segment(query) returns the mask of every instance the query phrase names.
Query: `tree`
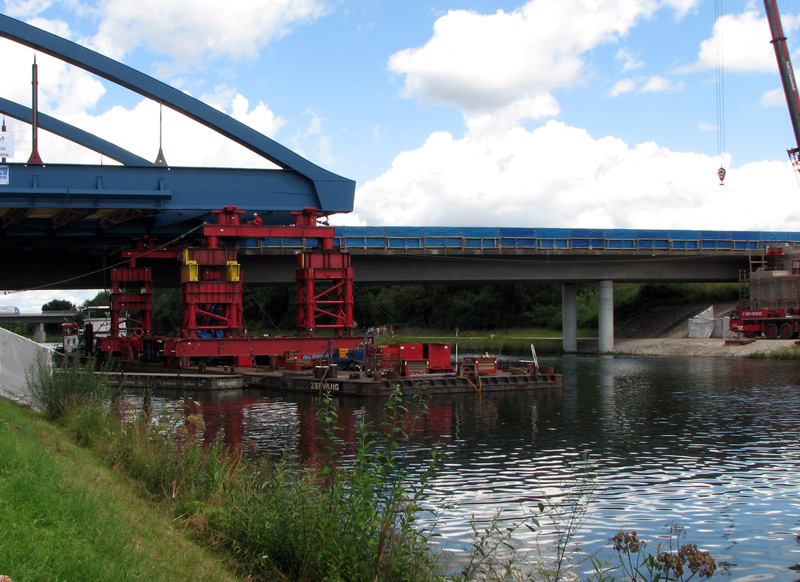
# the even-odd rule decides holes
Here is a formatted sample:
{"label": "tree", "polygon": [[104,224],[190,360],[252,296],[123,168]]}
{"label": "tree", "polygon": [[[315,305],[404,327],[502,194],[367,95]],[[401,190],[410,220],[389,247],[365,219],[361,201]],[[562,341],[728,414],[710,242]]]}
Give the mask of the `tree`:
{"label": "tree", "polygon": [[102,290],[98,292],[95,297],[84,302],[83,306],[105,306],[110,305],[110,292]]}
{"label": "tree", "polygon": [[71,302],[67,300],[61,299],[54,299],[43,305],[42,304],[41,312],[64,311],[77,311],[77,307]]}
{"label": "tree", "polygon": [[[67,311],[77,311],[77,307],[70,301],[62,299],[54,299],[41,306],[42,312]],[[57,323],[49,323],[44,325],[45,333],[56,334],[61,333],[61,325]]]}

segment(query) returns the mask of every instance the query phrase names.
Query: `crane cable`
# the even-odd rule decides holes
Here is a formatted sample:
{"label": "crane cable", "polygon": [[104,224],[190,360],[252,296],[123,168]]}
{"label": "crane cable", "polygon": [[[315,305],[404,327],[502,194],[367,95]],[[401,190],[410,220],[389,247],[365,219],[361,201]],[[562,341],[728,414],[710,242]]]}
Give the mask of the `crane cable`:
{"label": "crane cable", "polygon": [[720,167],[717,173],[724,194],[724,182],[726,171],[724,167],[725,147],[724,83],[723,28],[722,0],[715,0],[715,38],[716,60],[716,91],[717,127],[717,144]]}

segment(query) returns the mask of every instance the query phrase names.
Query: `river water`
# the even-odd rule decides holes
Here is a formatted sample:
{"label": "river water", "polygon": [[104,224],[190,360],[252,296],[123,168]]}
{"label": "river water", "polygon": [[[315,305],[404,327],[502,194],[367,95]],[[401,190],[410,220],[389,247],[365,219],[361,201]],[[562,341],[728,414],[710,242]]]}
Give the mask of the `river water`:
{"label": "river water", "polygon": [[[458,395],[434,399],[406,460],[410,473],[423,469],[431,447],[438,443],[442,456],[428,494],[423,522],[441,534],[440,547],[455,557],[468,544],[472,523],[485,527],[495,515],[503,525],[519,524],[533,516],[539,520],[538,534],[523,527],[516,530],[512,543],[523,550],[552,545],[552,521],[557,515],[576,516],[566,508],[585,509],[573,540],[587,554],[597,551],[609,559],[608,539],[620,530],[637,531],[654,555],[658,544],[669,541],[668,524],[685,527],[686,539],[730,565],[730,579],[796,581],[800,573],[788,568],[800,562],[800,418],[800,362],[698,358],[642,358],[567,356],[541,359],[564,375],[564,390]],[[289,451],[306,458],[314,455],[318,398],[311,395],[248,393],[198,402],[208,427],[207,439],[222,431],[227,442],[254,440],[267,456]],[[384,408],[379,400],[343,399],[337,402],[343,437],[352,444],[360,418],[380,422]],[[590,568],[585,565],[575,570],[582,578]]]}

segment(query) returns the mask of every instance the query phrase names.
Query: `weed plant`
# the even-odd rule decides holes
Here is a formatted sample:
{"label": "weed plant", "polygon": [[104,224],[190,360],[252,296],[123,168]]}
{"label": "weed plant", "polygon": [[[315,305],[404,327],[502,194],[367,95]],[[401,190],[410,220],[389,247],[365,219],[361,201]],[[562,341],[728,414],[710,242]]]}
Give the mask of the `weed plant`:
{"label": "weed plant", "polygon": [[94,360],[82,363],[77,359],[69,358],[64,361],[63,368],[54,367],[47,358],[41,357],[33,369],[26,374],[27,385],[33,406],[43,411],[47,417],[54,420],[63,416],[68,409],[89,405],[94,406],[101,405],[109,396],[110,392],[106,376],[95,374]]}
{"label": "weed plant", "polygon": [[380,432],[362,421],[355,454],[349,459],[340,455],[336,408],[329,396],[325,396],[317,418],[322,428],[321,453],[312,467],[303,468],[286,461],[275,467],[261,465],[238,482],[219,521],[231,549],[257,579],[374,581],[378,580],[415,581],[436,578],[437,564],[426,533],[417,528],[416,519],[435,457],[413,486],[400,462],[411,436],[408,428],[416,425],[417,416],[424,411],[424,401],[408,404],[397,390],[387,402],[388,418]]}
{"label": "weed plant", "polygon": [[[109,462],[122,470],[142,485],[150,495],[165,503],[179,515],[191,515],[218,503],[240,468],[241,448],[228,449],[219,439],[203,444],[201,437],[205,425],[201,416],[189,413],[189,404],[180,400],[173,405],[166,407],[158,419],[153,419],[147,414],[142,414],[126,423],[119,422],[114,437],[114,446],[107,449],[105,453]],[[118,410],[117,419],[127,416]]]}
{"label": "weed plant", "polygon": [[[649,582],[687,582],[696,576],[700,578],[712,578],[717,568],[717,563],[708,551],[699,550],[695,544],[679,543],[686,536],[685,527],[671,523],[666,526],[669,532],[668,543],[658,545],[657,554],[645,553],[646,542],[638,538],[637,532],[618,532],[610,540],[618,562],[618,569],[596,558],[593,562],[595,579],[599,582],[610,582],[616,579],[610,572],[621,571],[625,580]],[[722,564],[724,570],[727,574],[728,564]]]}
{"label": "weed plant", "polygon": [[788,347],[769,352],[758,352],[746,355],[746,358],[751,359],[787,360],[800,360],[800,351],[795,347]]}

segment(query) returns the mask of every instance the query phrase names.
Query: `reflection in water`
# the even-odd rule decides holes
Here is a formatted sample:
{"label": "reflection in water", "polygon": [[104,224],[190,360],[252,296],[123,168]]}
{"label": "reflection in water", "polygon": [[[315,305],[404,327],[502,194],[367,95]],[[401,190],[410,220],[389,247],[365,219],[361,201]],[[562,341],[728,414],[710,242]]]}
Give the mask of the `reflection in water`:
{"label": "reflection in water", "polygon": [[[422,470],[431,447],[439,443],[444,455],[426,503],[439,511],[436,527],[448,548],[460,548],[469,538],[471,520],[488,521],[498,512],[502,520],[515,522],[535,514],[537,502],[560,503],[585,475],[597,487],[578,540],[588,551],[601,547],[620,529],[634,530],[651,542],[650,551],[666,538],[665,524],[673,522],[687,527],[689,540],[712,552],[717,559],[733,562],[733,579],[753,578],[791,581],[797,577],[787,567],[800,562],[800,548],[793,537],[800,532],[800,442],[800,398],[797,363],[699,358],[646,359],[566,356],[546,362],[564,374],[564,391],[516,392],[436,397],[406,460],[411,471]],[[221,434],[228,444],[256,441],[263,454],[277,457],[288,451],[308,461],[317,451],[319,397],[240,391],[229,399],[199,400],[198,408],[206,419],[206,440]],[[351,455],[361,419],[378,425],[385,417],[382,399],[343,399],[336,402],[344,452]],[[522,528],[516,541],[522,545],[533,543],[535,535]]]}

